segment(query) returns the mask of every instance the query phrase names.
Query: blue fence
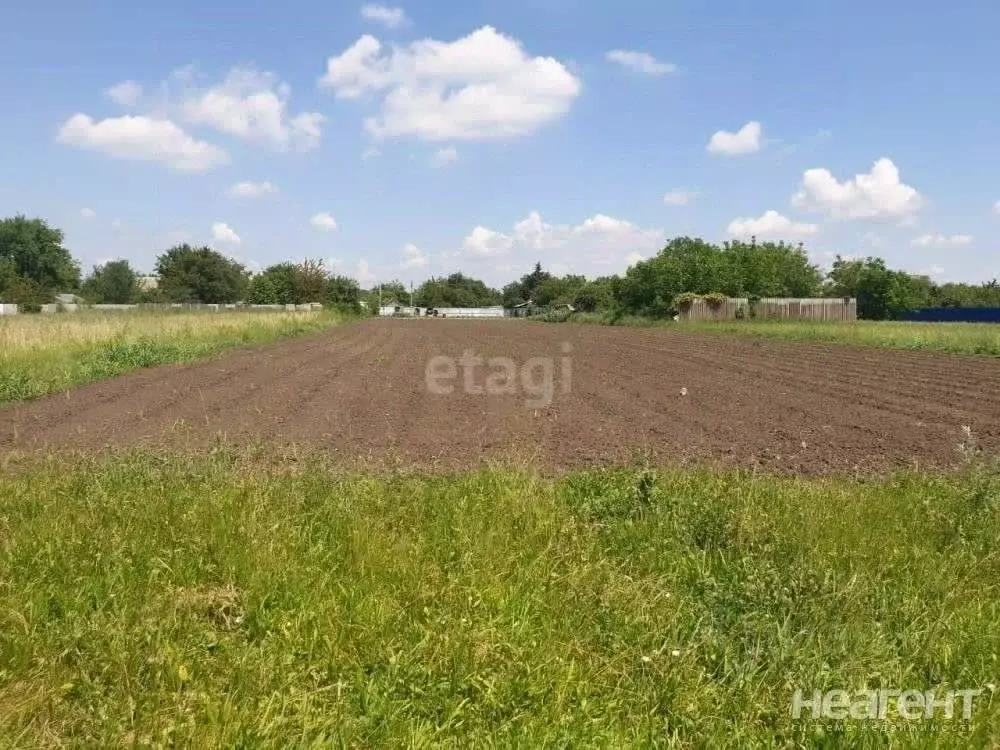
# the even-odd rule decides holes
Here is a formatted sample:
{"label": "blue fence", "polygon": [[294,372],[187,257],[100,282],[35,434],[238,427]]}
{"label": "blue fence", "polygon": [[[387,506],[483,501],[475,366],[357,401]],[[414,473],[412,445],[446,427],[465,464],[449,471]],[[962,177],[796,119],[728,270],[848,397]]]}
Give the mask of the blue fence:
{"label": "blue fence", "polygon": [[1000,323],[1000,307],[979,307],[977,308],[923,308],[912,310],[902,316],[903,320],[919,322],[975,322]]}

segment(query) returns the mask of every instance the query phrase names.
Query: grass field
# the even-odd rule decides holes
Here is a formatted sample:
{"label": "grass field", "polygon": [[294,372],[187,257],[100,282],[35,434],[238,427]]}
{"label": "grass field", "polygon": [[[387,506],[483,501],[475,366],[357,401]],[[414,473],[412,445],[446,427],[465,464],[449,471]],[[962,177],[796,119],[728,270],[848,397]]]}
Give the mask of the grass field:
{"label": "grass field", "polygon": [[253,345],[277,339],[317,332],[339,321],[335,314],[326,312],[239,311],[235,312],[169,312],[83,313],[54,316],[27,315],[0,317],[0,404],[37,397],[141,367],[192,360],[232,347]]}
{"label": "grass field", "polygon": [[803,321],[723,321],[717,322],[687,322],[679,325],[677,329],[701,332],[753,336],[785,340],[825,342],[853,346],[894,348],[912,350],[930,350],[956,354],[1000,356],[1000,325],[984,323],[927,323],[884,321],[858,321],[850,324]]}
{"label": "grass field", "polygon": [[578,313],[569,316],[561,315],[554,316],[554,322],[592,323],[652,327],[661,326],[681,331],[755,337],[794,341],[810,341],[860,347],[874,347],[936,351],[955,354],[1000,356],[1000,325],[981,323],[927,323],[884,321],[858,321],[851,324],[816,321],[786,321],[762,320],[677,322],[630,316],[613,319],[603,315]]}
{"label": "grass field", "polygon": [[[973,459],[963,477],[900,475],[883,482],[777,480],[734,474],[599,470],[546,481],[524,471],[498,470],[457,477],[343,476],[308,458],[218,453],[210,458],[185,460],[138,454],[112,461],[10,466],[0,488],[0,746],[422,747],[835,746],[848,739],[853,746],[985,746],[1000,741],[1000,714],[992,699],[1000,649],[998,475]],[[874,688],[982,689],[971,720],[795,722],[790,718],[792,691]]]}

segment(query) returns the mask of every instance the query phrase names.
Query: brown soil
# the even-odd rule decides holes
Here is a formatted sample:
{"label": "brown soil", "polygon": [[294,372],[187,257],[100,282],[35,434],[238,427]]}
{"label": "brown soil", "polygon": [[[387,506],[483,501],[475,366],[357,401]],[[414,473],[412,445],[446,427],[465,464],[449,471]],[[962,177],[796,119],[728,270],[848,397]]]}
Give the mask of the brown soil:
{"label": "brown soil", "polygon": [[[310,338],[228,353],[206,362],[143,370],[33,402],[0,409],[0,456],[39,450],[97,451],[141,446],[172,451],[202,451],[219,441],[238,447],[264,444],[276,452],[297,449],[321,452],[341,462],[382,462],[429,470],[461,469],[492,460],[527,459],[544,469],[557,470],[649,460],[673,465],[695,463],[757,468],[768,473],[817,475],[850,472],[879,472],[905,466],[944,467],[956,464],[963,425],[969,426],[982,449],[1000,450],[1000,359],[760,341],[650,329],[528,323],[517,321],[381,321],[353,323]],[[519,369],[532,357],[548,357],[553,361],[555,393],[551,405],[530,407],[531,394],[518,385],[514,395],[465,393],[461,368],[449,395],[430,393],[424,371],[430,359],[440,354],[458,359],[467,348],[482,357],[509,357]],[[495,367],[482,366],[472,382],[480,387]],[[565,379],[562,358],[569,357],[571,376]]]}

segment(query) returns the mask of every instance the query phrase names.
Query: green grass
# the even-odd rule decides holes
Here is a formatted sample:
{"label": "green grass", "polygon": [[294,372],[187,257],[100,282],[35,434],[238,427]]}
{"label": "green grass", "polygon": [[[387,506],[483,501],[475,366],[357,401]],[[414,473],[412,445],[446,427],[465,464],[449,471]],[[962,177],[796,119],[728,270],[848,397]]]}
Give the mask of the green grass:
{"label": "green grass", "polygon": [[[846,480],[793,481],[734,474],[599,470],[546,480],[524,470],[498,470],[452,477],[342,475],[306,458],[271,463],[222,452],[201,460],[132,454],[115,460],[9,464],[0,486],[0,746],[393,747],[864,746],[984,746],[1000,742],[1000,715],[992,698],[1000,653],[1000,483],[997,475],[973,462],[962,476],[901,475],[875,483]],[[789,718],[793,690],[878,688],[983,688],[972,720],[820,723]]]}
{"label": "green grass", "polygon": [[716,322],[686,322],[677,326],[678,330],[749,336],[785,340],[821,342],[852,346],[937,351],[954,354],[1000,356],[1000,325],[984,323],[930,323],[883,321],[858,321],[854,323],[838,323],[803,321],[720,321]]}
{"label": "green grass", "polygon": [[632,316],[617,318],[608,315],[575,313],[571,315],[561,314],[553,316],[548,322],[565,322],[646,327],[663,327],[682,332],[734,335],[791,341],[810,341],[848,346],[937,351],[954,354],[1000,356],[1000,325],[984,323],[928,323],[885,321],[859,321],[852,323],[782,320],[703,321],[671,321]]}
{"label": "green grass", "polygon": [[338,323],[341,318],[330,312],[302,313],[277,311],[255,312],[225,312],[85,313],[55,316],[17,316],[0,320],[0,404],[35,398],[85,383],[149,366],[190,361],[234,347],[250,346],[319,331]]}

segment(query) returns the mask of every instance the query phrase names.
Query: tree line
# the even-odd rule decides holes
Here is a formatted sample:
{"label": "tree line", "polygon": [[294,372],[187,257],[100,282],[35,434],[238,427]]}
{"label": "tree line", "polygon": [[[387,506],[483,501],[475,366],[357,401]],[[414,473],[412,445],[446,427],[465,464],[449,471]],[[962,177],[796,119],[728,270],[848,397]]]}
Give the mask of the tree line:
{"label": "tree line", "polygon": [[0,301],[17,303],[30,311],[51,300],[56,293],[73,292],[94,303],[176,302],[274,304],[318,302],[345,312],[375,311],[379,303],[413,304],[422,307],[476,307],[529,304],[541,307],[568,305],[579,311],[664,317],[675,314],[680,295],[715,294],[736,297],[857,297],[859,317],[888,320],[920,307],[1000,307],[1000,287],[996,279],[982,284],[936,283],[928,277],[888,268],[882,258],[837,258],[826,272],[810,261],[801,244],[750,241],[715,244],[689,237],[674,238],[654,257],[636,263],[623,274],[588,279],[579,275],[555,276],[543,270],[540,262],[528,273],[498,290],[462,273],[430,278],[413,290],[396,280],[365,291],[352,278],[329,273],[320,261],[282,262],[253,275],[241,264],[209,248],[180,244],[157,255],[154,270],[157,287],[143,286],[140,276],[125,260],[109,261],[83,276],[79,264],[63,246],[63,233],[42,220],[19,216],[0,220]]}

